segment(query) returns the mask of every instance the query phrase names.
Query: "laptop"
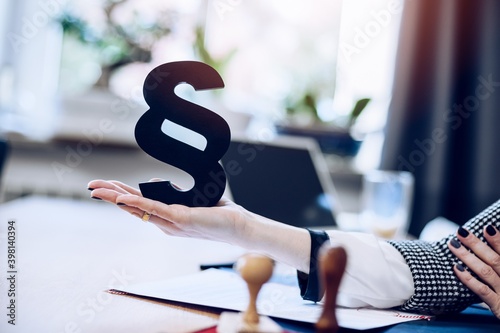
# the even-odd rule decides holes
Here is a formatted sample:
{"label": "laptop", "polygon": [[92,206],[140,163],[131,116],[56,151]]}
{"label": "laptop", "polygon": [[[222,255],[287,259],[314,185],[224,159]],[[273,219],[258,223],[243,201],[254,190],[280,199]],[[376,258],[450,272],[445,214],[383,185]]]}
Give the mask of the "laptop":
{"label": "laptop", "polygon": [[285,136],[279,136],[270,141],[255,141],[245,137],[232,138],[229,148],[221,161],[227,175],[230,196],[238,204],[253,212],[287,224],[299,227],[319,229],[327,229],[337,226],[336,215],[340,208],[332,181],[323,156],[316,141],[308,138]]}

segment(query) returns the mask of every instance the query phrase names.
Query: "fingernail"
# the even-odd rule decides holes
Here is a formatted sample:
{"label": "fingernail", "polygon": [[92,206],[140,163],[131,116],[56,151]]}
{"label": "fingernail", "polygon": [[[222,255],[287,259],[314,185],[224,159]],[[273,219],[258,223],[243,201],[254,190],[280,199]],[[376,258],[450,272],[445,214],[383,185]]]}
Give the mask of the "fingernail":
{"label": "fingernail", "polygon": [[459,271],[463,272],[465,271],[465,267],[461,264],[457,264],[456,267]]}
{"label": "fingernail", "polygon": [[496,230],[495,229],[492,225],[488,225],[486,228],[486,233],[487,231],[488,235],[493,236],[496,234]]}
{"label": "fingernail", "polygon": [[91,196],[92,199],[99,200],[103,200],[100,198],[95,196]]}
{"label": "fingernail", "polygon": [[121,202],[117,202],[119,203],[116,203],[116,205],[121,206],[126,206],[126,204]]}
{"label": "fingernail", "polygon": [[94,189],[95,188],[88,187],[89,192],[90,191],[93,191]]}
{"label": "fingernail", "polygon": [[466,238],[469,234],[469,232],[465,229],[462,227],[461,226],[458,230],[458,234],[463,237]]}
{"label": "fingernail", "polygon": [[453,247],[457,249],[461,247],[461,246],[460,242],[455,239],[452,239],[450,242]]}

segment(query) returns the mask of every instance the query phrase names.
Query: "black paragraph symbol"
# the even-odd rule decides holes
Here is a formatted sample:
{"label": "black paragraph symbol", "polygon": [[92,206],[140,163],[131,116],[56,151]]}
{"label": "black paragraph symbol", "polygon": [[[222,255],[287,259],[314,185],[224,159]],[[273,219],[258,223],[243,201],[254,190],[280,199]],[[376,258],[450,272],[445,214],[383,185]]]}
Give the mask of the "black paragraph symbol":
{"label": "black paragraph symbol", "polygon": [[[183,82],[189,84],[196,90],[223,88],[224,84],[222,79],[215,69],[201,62],[189,61],[182,61],[162,64],[151,71],[146,78],[143,88],[143,94],[150,109],[143,114],[138,121],[135,128],[135,138],[141,149],[154,158],[183,170],[192,176],[194,180],[194,186],[188,190],[181,190],[173,186],[170,181],[139,183],[142,196],[168,204],[180,204],[192,207],[216,205],[223,193],[226,185],[226,175],[219,161],[228,149],[231,136],[229,126],[221,116],[201,106],[185,100],[177,96],[174,91],[175,87]],[[201,136],[205,145],[197,147],[175,138],[161,128],[166,124],[173,124],[177,127],[181,127],[191,132],[190,137]]]}

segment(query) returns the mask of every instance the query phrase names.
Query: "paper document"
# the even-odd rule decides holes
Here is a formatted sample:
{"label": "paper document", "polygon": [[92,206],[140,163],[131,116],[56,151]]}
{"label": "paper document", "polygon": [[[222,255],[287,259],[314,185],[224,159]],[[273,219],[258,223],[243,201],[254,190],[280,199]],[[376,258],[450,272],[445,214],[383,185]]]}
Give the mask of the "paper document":
{"label": "paper document", "polygon": [[[214,269],[210,269],[191,275],[179,277],[167,280],[126,286],[119,290],[130,294],[211,307],[239,311],[244,311],[248,304],[248,292],[246,284],[236,272]],[[298,286],[287,285],[270,281],[265,284],[258,296],[257,305],[260,314],[272,317],[311,323],[316,323],[322,311],[322,304],[305,301],[301,298]],[[361,330],[375,328],[418,319],[429,319],[429,317],[402,312],[370,309],[357,309],[337,308],[337,319],[341,327]]]}

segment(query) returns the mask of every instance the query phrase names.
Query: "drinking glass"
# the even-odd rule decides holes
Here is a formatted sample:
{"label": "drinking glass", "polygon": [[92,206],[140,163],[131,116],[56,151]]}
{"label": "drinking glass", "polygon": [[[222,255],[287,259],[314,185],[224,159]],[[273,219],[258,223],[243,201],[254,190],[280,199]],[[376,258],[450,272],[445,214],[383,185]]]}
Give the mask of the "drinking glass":
{"label": "drinking glass", "polygon": [[363,183],[361,213],[361,223],[365,230],[385,239],[391,239],[404,238],[407,233],[412,202],[414,183],[414,178],[411,173],[403,171],[394,171],[374,170],[366,173],[363,177]]}

